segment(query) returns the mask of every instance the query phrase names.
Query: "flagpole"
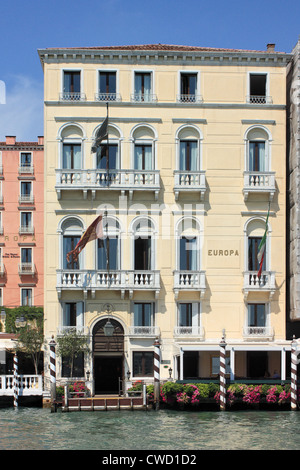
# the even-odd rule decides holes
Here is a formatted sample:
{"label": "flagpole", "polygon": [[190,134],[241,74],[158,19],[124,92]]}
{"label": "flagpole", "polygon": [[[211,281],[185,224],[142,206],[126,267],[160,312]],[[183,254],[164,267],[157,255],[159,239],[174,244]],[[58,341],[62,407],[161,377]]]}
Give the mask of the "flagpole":
{"label": "flagpole", "polygon": [[[107,127],[107,140],[106,157],[106,161],[107,179],[107,184],[109,187],[109,137],[108,124]],[[107,124],[108,122],[108,113],[109,105],[107,101],[107,103]]]}

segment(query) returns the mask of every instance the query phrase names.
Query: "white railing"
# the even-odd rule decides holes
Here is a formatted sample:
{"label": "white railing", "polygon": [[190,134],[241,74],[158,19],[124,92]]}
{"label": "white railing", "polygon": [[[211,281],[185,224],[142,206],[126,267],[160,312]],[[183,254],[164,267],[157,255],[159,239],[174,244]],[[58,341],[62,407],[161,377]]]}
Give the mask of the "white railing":
{"label": "white railing", "polygon": [[103,189],[132,190],[140,189],[149,190],[159,190],[160,186],[159,170],[122,170],[118,169],[112,170],[101,170],[97,169],[79,170],[57,169],[56,172],[56,190],[63,190],[67,189],[74,190],[99,190]]}
{"label": "white railing", "polygon": [[86,99],[86,95],[84,93],[78,92],[62,92],[64,93],[60,93],[60,100],[63,101],[67,101],[71,102],[76,101],[83,101]]}
{"label": "white railing", "polygon": [[33,263],[27,262],[23,262],[18,265],[18,273],[21,274],[34,274],[35,272],[35,266]]}
{"label": "white railing", "polygon": [[243,191],[247,200],[247,198],[249,193],[268,193],[273,196],[276,190],[275,183],[275,172],[267,172],[245,171],[244,174],[244,187]]}
{"label": "white railing", "polygon": [[254,339],[261,338],[263,339],[268,338],[273,338],[274,336],[274,331],[272,327],[268,326],[248,326],[243,328],[243,336],[249,338],[256,338]]}
{"label": "white railing", "polygon": [[203,101],[203,99],[201,95],[193,94],[180,94],[178,95],[177,96],[177,102],[186,103],[202,103]]}
{"label": "white railing", "polygon": [[205,276],[205,271],[184,271],[178,270],[180,271],[174,271],[174,289],[192,290],[205,289],[206,285]]}
{"label": "white railing", "polygon": [[191,337],[196,338],[200,340],[204,340],[204,329],[203,327],[195,326],[178,326],[174,327],[174,334],[175,336],[186,337]]}
{"label": "white railing", "polygon": [[31,194],[27,195],[29,194],[23,194],[19,195],[19,203],[23,203],[32,204],[34,203],[34,196]]}
{"label": "white railing", "polygon": [[[43,377],[40,375],[17,375],[18,389],[18,395],[20,396],[43,395]],[[14,393],[14,375],[0,375],[0,396],[12,396]]]}
{"label": "white railing", "polygon": [[258,276],[258,272],[250,271],[246,271],[248,272],[244,272],[244,289],[249,290],[264,291],[275,290],[275,272],[271,271],[263,271],[260,277]]}
{"label": "white railing", "polygon": [[98,290],[104,289],[125,290],[134,290],[138,289],[145,290],[160,290],[160,272],[152,270],[142,271],[118,270],[111,271],[93,270],[57,270],[57,289],[75,289]]}
{"label": "white railing", "polygon": [[109,102],[116,101],[120,102],[121,100],[121,95],[117,93],[96,93],[95,96],[95,101],[102,101]]}
{"label": "white railing", "polygon": [[201,195],[201,199],[204,196],[206,189],[205,171],[192,171],[174,170],[174,190],[176,198],[177,199],[179,192],[184,191],[199,191]]}
{"label": "white railing", "polygon": [[20,235],[21,233],[32,234],[34,233],[34,227],[31,225],[22,225],[19,227],[19,231]]}
{"label": "white railing", "polygon": [[259,95],[249,95],[246,97],[246,101],[247,103],[256,104],[272,104],[272,98],[271,96]]}
{"label": "white railing", "polygon": [[156,94],[146,93],[135,93],[131,95],[131,101],[133,102],[137,102],[141,103],[144,102],[146,103],[157,102],[157,96]]}
{"label": "white railing", "polygon": [[128,330],[129,335],[132,336],[140,336],[155,337],[159,336],[160,332],[159,331],[159,327],[155,326],[130,326]]}
{"label": "white railing", "polygon": [[18,173],[21,174],[32,174],[34,173],[34,169],[33,165],[21,165],[20,167],[19,165]]}

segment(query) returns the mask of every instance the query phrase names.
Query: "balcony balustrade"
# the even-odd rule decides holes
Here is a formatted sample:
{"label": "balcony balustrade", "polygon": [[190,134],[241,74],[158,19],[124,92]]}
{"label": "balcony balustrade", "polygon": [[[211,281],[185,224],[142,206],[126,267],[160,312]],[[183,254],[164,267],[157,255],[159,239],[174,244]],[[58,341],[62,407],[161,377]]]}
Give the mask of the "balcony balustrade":
{"label": "balcony balustrade", "polygon": [[[18,395],[22,396],[43,395],[43,379],[42,375],[17,375],[18,391]],[[0,375],[0,396],[14,396],[14,375]]]}
{"label": "balcony balustrade", "polygon": [[178,94],[176,100],[177,98],[177,102],[184,103],[193,103],[198,104],[203,102],[203,99],[201,95],[195,94]]}
{"label": "balcony balustrade", "polygon": [[131,94],[131,101],[137,103],[153,103],[157,102],[157,96],[156,94],[146,93],[133,93],[135,94]]}
{"label": "balcony balustrade", "polygon": [[19,275],[34,275],[35,273],[35,266],[33,263],[29,262],[23,262],[18,265],[18,271]]}
{"label": "balcony balustrade", "polygon": [[19,204],[34,204],[34,198],[33,194],[20,194],[19,197]]}
{"label": "balcony balustrade", "polygon": [[243,335],[244,339],[250,340],[252,339],[257,340],[259,339],[264,340],[268,340],[266,339],[272,340],[274,337],[274,330],[272,327],[268,326],[248,326],[243,328]]}
{"label": "balcony balustrade", "polygon": [[271,96],[259,95],[249,95],[246,97],[246,101],[247,103],[256,104],[272,104],[272,98]]}
{"label": "balcony balustrade", "polygon": [[128,191],[131,198],[134,191],[154,191],[156,199],[160,189],[160,174],[158,170],[122,170],[118,169],[112,170],[86,169],[88,170],[70,170],[60,169],[56,171],[56,189],[58,197],[60,199],[62,190],[82,190],[86,199],[87,191],[91,191],[94,198],[97,190],[118,190],[122,192]]}
{"label": "balcony balustrade", "polygon": [[60,101],[74,102],[83,101],[87,100],[86,99],[86,97],[85,93],[77,92],[64,92],[59,94]]}
{"label": "balcony balustrade", "polygon": [[129,336],[140,337],[152,337],[154,338],[160,335],[160,331],[159,327],[155,326],[130,326],[128,330],[128,332]]}
{"label": "balcony balustrade", "polygon": [[19,234],[34,234],[34,227],[31,225],[21,225],[19,228]]}
{"label": "balcony balustrade", "polygon": [[197,340],[204,340],[205,335],[203,327],[195,326],[178,326],[174,327],[174,336],[177,337],[186,339]]}
{"label": "balcony balustrade", "polygon": [[274,195],[276,191],[275,180],[275,172],[260,172],[248,171],[244,173],[244,186],[243,190],[245,202],[247,200],[250,194],[264,193],[268,195],[270,201],[272,200]]}
{"label": "balcony balustrade", "polygon": [[21,165],[20,167],[19,165],[18,172],[19,174],[23,174],[30,175],[34,173],[34,169],[33,165]]}
{"label": "balcony balustrade", "polygon": [[203,201],[206,189],[205,171],[190,171],[174,170],[174,190],[176,201],[180,192],[200,192],[200,199]]}
{"label": "balcony balustrade", "polygon": [[92,270],[57,270],[57,290],[60,294],[62,290],[82,290],[86,293],[91,290],[93,297],[96,290],[119,290],[123,298],[125,291],[129,291],[130,297],[132,297],[132,295],[135,290],[149,291],[155,291],[156,295],[158,295],[160,288],[160,272],[153,270],[146,271],[126,270],[114,270],[110,271]]}
{"label": "balcony balustrade", "polygon": [[205,271],[183,271],[179,270],[174,272],[174,287],[175,297],[177,298],[180,291],[199,291],[201,297],[205,293],[206,287]]}
{"label": "balcony balustrade", "polygon": [[118,102],[122,101],[121,96],[120,94],[116,93],[96,93],[95,96],[95,101],[112,102],[116,101]]}
{"label": "balcony balustrade", "polygon": [[270,297],[273,296],[276,289],[275,278],[275,272],[271,271],[263,271],[260,277],[258,276],[258,272],[252,271],[244,272],[244,286],[243,288],[245,297],[247,297],[250,292],[264,292],[269,293]]}

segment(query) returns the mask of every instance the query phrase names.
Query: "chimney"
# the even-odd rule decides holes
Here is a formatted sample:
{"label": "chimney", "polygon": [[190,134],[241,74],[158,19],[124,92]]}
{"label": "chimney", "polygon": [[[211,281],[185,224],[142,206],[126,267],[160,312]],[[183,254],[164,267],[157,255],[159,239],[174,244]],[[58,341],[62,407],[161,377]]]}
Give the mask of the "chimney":
{"label": "chimney", "polygon": [[16,136],[6,136],[6,145],[15,145],[16,141]]}
{"label": "chimney", "polygon": [[44,136],[38,136],[38,145],[43,146],[44,144]]}
{"label": "chimney", "polygon": [[268,43],[267,46],[267,51],[270,52],[274,52],[275,48],[275,44],[273,43]]}

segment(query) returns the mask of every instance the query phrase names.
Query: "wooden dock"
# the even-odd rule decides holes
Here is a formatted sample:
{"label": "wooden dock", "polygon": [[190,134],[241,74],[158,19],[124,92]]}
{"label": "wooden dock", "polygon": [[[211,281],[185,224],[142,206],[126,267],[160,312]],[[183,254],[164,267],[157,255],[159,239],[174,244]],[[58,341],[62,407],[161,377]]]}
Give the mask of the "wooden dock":
{"label": "wooden dock", "polygon": [[152,404],[153,403],[149,404],[147,398],[142,396],[134,397],[125,397],[114,395],[108,395],[106,396],[99,395],[92,397],[68,397],[66,401],[63,398],[62,407],[62,411],[68,412],[73,411],[97,411],[120,410],[143,410],[152,409]]}

